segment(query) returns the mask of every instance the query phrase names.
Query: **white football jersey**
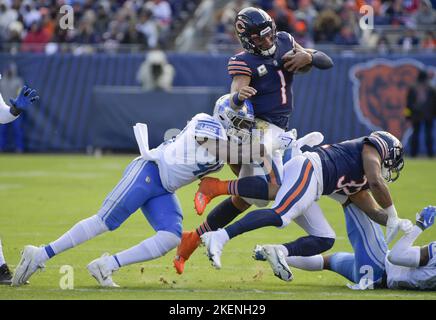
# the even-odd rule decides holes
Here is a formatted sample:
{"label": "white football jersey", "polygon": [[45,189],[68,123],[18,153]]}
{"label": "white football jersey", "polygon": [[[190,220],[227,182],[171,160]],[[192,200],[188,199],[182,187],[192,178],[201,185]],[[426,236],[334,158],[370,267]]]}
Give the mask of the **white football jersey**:
{"label": "white football jersey", "polygon": [[216,157],[196,141],[196,138],[204,138],[227,141],[227,137],[224,128],[218,120],[208,114],[203,113],[195,115],[183,130],[174,138],[164,142],[151,152],[154,154],[154,161],[158,164],[161,180],[164,188],[170,192],[174,192],[179,188],[190,183],[203,176],[221,169],[224,165],[224,161],[217,161]]}
{"label": "white football jersey", "polygon": [[415,268],[398,266],[389,262],[387,258],[385,260],[385,264],[387,276],[387,284],[388,288],[393,289],[436,290],[436,242],[434,242],[429,245],[431,254],[430,255],[430,259],[427,265],[425,266]]}

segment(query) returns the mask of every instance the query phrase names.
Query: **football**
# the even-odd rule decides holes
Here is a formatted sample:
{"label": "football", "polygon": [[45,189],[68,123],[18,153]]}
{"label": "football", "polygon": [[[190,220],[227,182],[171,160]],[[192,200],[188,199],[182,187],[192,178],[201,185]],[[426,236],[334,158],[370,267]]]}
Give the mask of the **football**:
{"label": "football", "polygon": [[[294,72],[294,74],[301,74],[308,73],[312,68],[312,64],[309,64],[301,68]],[[295,55],[296,53],[296,49],[293,49],[287,52],[283,55],[282,60],[284,60],[284,62],[286,62],[285,57],[289,57]]]}

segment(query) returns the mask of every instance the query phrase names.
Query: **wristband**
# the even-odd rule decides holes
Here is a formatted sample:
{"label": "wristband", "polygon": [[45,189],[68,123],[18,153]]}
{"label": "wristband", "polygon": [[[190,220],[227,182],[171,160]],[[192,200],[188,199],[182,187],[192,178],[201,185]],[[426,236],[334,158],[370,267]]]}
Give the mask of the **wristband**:
{"label": "wristband", "polygon": [[240,94],[237,92],[235,92],[232,97],[232,99],[233,103],[237,106],[242,106],[244,102],[244,101],[239,100],[238,95]]}

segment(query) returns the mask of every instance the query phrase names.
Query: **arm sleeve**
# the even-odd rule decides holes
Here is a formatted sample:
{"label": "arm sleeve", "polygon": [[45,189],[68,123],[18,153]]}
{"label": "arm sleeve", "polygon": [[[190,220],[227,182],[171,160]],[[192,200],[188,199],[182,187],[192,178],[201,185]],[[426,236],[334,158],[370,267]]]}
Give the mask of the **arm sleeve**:
{"label": "arm sleeve", "polygon": [[412,246],[414,242],[418,237],[422,231],[418,226],[414,226],[412,232],[406,234],[399,240],[397,242],[392,249],[392,250],[388,255],[388,259],[392,264],[400,266],[409,267],[419,267],[420,261],[420,247],[416,246]]}
{"label": "arm sleeve", "polygon": [[233,78],[235,76],[239,75],[243,75],[251,77],[252,75],[252,71],[248,64],[239,56],[237,55],[232,57],[231,57],[228,62],[228,71],[229,75]]}
{"label": "arm sleeve", "polygon": [[10,113],[10,107],[4,102],[3,98],[0,93],[0,124],[5,124],[13,121],[19,117],[17,116],[15,116]]}

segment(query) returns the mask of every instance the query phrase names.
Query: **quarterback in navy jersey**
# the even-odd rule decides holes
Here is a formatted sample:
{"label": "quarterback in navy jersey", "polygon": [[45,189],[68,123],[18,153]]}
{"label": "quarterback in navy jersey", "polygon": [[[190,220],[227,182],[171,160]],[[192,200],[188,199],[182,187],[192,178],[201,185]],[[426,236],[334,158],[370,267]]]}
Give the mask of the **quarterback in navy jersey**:
{"label": "quarterback in navy jersey", "polygon": [[322,52],[301,47],[288,32],[276,32],[275,23],[267,13],[260,9],[250,7],[239,11],[235,21],[235,30],[244,51],[230,58],[228,64],[228,71],[232,79],[231,90],[233,105],[236,109],[246,99],[250,99],[254,107],[256,117],[266,121],[286,130],[293,107],[292,84],[294,73],[308,70],[312,66],[322,69],[327,69],[333,66],[332,60]]}
{"label": "quarterback in navy jersey", "polygon": [[[309,235],[283,245],[284,256],[310,256],[322,253],[333,246],[335,236],[322,214],[313,208],[313,204],[323,195],[346,195],[352,201],[363,206],[369,202],[367,198],[373,198],[384,218],[376,221],[387,226],[387,243],[391,241],[399,229],[400,222],[386,182],[396,181],[404,165],[402,143],[389,132],[377,131],[365,137],[336,144],[316,148],[313,152],[306,152],[294,157],[285,165],[282,183],[280,187],[268,184],[268,197],[275,200],[271,209],[263,209],[250,212],[243,218],[221,230],[204,233],[201,238],[207,248],[207,253],[216,269],[221,267],[220,258],[224,244],[232,238],[246,232],[267,226],[283,227],[294,221],[300,225],[303,216],[309,228],[304,228]],[[238,180],[217,182],[217,179],[205,178],[200,184],[199,192],[206,192],[210,200],[219,195],[227,194],[255,198],[262,186],[254,184],[254,177],[246,177]],[[243,184],[254,185],[253,190],[239,188]],[[293,277],[288,275],[289,280]]]}
{"label": "quarterback in navy jersey", "polygon": [[[265,11],[249,6],[238,13],[235,20],[235,31],[244,51],[230,58],[228,64],[228,73],[232,77],[231,90],[231,107],[237,111],[247,98],[253,105],[256,119],[256,129],[271,133],[274,138],[287,130],[290,117],[293,108],[292,83],[294,73],[307,71],[312,66],[321,69],[327,69],[333,66],[332,60],[325,54],[319,51],[306,49],[300,46],[288,32],[277,32],[275,23]],[[184,232],[174,260],[174,266],[179,274],[183,273],[185,263],[200,243],[200,237],[204,232],[216,230],[225,226],[241,213],[248,209],[253,204],[263,208],[268,202],[251,201],[248,199],[234,196],[227,199],[215,207],[209,214],[206,220],[196,230],[189,232]],[[273,159],[269,164],[264,164],[265,171],[264,180],[280,187],[283,165],[281,155],[278,162]],[[252,175],[253,169],[247,166],[231,166],[233,172],[240,177]]]}

